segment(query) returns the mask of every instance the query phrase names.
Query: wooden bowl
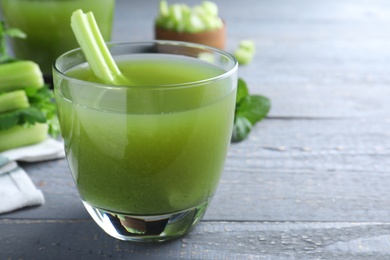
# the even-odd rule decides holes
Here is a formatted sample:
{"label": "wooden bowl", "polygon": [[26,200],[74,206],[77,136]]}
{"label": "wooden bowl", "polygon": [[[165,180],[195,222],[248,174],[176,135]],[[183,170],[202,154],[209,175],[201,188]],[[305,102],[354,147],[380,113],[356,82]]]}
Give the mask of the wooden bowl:
{"label": "wooden bowl", "polygon": [[155,26],[155,40],[169,40],[178,41],[191,42],[205,45],[213,47],[220,49],[225,49],[226,33],[226,24],[222,28],[211,31],[207,31],[203,32],[195,33],[177,32],[168,30]]}

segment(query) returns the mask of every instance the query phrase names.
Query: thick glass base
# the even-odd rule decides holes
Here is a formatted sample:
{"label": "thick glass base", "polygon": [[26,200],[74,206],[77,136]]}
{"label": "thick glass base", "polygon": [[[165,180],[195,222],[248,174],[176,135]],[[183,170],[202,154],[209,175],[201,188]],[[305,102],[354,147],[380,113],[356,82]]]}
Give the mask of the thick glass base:
{"label": "thick glass base", "polygon": [[209,202],[203,203],[197,206],[184,211],[161,215],[153,215],[145,216],[121,214],[113,212],[110,212],[94,207],[83,201],[85,207],[96,223],[107,233],[113,237],[122,240],[140,242],[160,242],[176,238],[190,232],[195,225],[201,220],[208,206]]}

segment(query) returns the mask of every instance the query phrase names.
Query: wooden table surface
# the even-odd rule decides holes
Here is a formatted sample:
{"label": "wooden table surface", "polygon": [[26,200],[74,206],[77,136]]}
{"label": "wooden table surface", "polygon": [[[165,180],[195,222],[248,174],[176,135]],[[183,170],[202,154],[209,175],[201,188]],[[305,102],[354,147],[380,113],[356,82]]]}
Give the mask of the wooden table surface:
{"label": "wooden table surface", "polygon": [[[390,259],[390,10],[390,2],[386,0],[331,0],[323,1],[301,0],[218,0],[220,11],[228,26],[227,51],[233,51],[241,39],[252,39],[256,42],[257,53],[252,63],[239,69],[239,75],[246,80],[252,93],[265,95],[272,100],[272,108],[268,117],[256,126],[248,139],[243,142],[231,145],[222,179],[214,199],[203,220],[191,234],[169,242],[156,244],[123,242],[108,236],[93,222],[82,205],[65,160],[21,164],[44,194],[46,201],[45,205],[0,215],[0,259],[178,259]],[[117,0],[113,41],[140,41],[153,39],[153,20],[157,12],[158,1],[138,1]],[[199,1],[186,1],[193,5]]]}

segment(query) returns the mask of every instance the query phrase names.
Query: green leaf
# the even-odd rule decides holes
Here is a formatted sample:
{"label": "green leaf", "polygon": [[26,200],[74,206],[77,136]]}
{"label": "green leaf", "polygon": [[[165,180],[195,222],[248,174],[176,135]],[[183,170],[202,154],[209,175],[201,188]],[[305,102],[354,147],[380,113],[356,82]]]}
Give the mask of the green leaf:
{"label": "green leaf", "polygon": [[249,93],[246,82],[241,78],[238,79],[237,91],[236,100],[236,104],[239,104],[245,97],[249,95]]}
{"label": "green leaf", "polygon": [[10,112],[0,114],[0,130],[3,130],[8,129],[16,125],[33,124],[37,123],[36,122],[40,123],[44,123],[46,122],[46,118],[44,114],[38,109],[34,107],[27,107],[29,108],[25,108],[14,110]]}
{"label": "green leaf", "polygon": [[7,49],[6,46],[5,30],[5,26],[4,21],[0,21],[0,62],[2,62],[7,59],[8,55]]}
{"label": "green leaf", "polygon": [[6,36],[12,37],[25,38],[27,37],[25,33],[20,30],[16,28],[6,28],[5,23],[4,21],[0,21],[0,64],[3,63],[8,63],[16,60],[17,59],[11,57],[8,52],[6,41]]}
{"label": "green leaf", "polygon": [[49,124],[49,128],[48,132],[51,136],[55,138],[55,137],[59,136],[60,132],[60,126],[59,121],[57,116],[53,116],[53,117],[47,120],[48,126]]}
{"label": "green leaf", "polygon": [[57,114],[56,105],[54,101],[54,94],[52,90],[47,86],[45,86],[39,89],[27,88],[26,91],[27,95],[32,106],[37,108],[44,115],[49,126],[49,134],[55,137],[60,133],[59,123],[58,121]]}
{"label": "green leaf", "polygon": [[0,130],[4,130],[12,127],[18,125],[33,125],[38,122],[39,123],[47,123],[49,126],[49,133],[54,137],[58,135],[60,131],[59,126],[56,110],[56,105],[54,102],[54,94],[52,90],[47,86],[43,86],[42,88],[38,89],[31,87],[24,90],[25,91],[31,106],[26,108],[14,110],[4,113],[0,113]]}
{"label": "green leaf", "polygon": [[232,137],[232,142],[239,142],[247,138],[253,126],[249,120],[243,116],[241,115],[237,115],[234,120],[233,130]]}
{"label": "green leaf", "polygon": [[257,122],[262,120],[268,113],[271,107],[270,100],[266,97],[258,95],[249,95],[251,96],[246,96],[240,103],[238,109],[236,110],[236,114],[243,117],[247,118],[251,123],[254,126]]}
{"label": "green leaf", "polygon": [[14,110],[13,111],[6,113],[4,113],[0,114],[0,130],[5,130],[17,125],[19,118],[19,112],[18,112]]}
{"label": "green leaf", "polygon": [[238,82],[236,100],[235,116],[234,121],[232,137],[232,142],[238,142],[243,140],[247,138],[253,126],[258,122],[265,118],[269,112],[271,105],[270,100],[266,97],[259,95],[250,95],[246,82],[242,78],[238,78]]}
{"label": "green leaf", "polygon": [[5,30],[4,33],[9,36],[15,38],[20,38],[24,39],[28,37],[27,36],[24,32],[17,28],[9,28]]}
{"label": "green leaf", "polygon": [[34,124],[37,122],[41,123],[45,123],[46,122],[46,118],[44,114],[38,109],[34,107],[32,107],[22,110],[19,116],[19,125],[22,125],[22,123],[29,124]]}

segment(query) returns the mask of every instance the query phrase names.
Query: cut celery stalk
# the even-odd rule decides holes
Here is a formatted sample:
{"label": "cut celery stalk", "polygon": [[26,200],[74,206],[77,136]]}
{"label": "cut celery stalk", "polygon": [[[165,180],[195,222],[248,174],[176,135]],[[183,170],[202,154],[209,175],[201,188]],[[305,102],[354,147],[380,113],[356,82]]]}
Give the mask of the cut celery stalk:
{"label": "cut celery stalk", "polygon": [[255,45],[253,41],[251,40],[242,40],[241,42],[240,40],[239,47],[248,51],[253,51],[254,53],[255,49]]}
{"label": "cut celery stalk", "polygon": [[217,28],[217,20],[220,19],[216,16],[210,14],[203,6],[197,6],[193,8],[193,12],[202,20],[204,24],[204,28],[201,30],[211,30],[215,28]]}
{"label": "cut celery stalk", "polygon": [[239,44],[238,48],[235,50],[234,55],[240,65],[245,65],[251,62],[255,54],[255,45],[253,41],[251,40],[242,40]]}
{"label": "cut celery stalk", "polygon": [[14,90],[16,91],[6,92],[0,95],[0,113],[1,113],[14,110],[20,108],[24,108],[29,106],[29,103],[28,98],[24,90]]}
{"label": "cut celery stalk", "polygon": [[202,5],[203,10],[206,12],[211,16],[216,17],[218,16],[218,7],[216,3],[209,1],[203,1],[201,7]]}
{"label": "cut celery stalk", "polygon": [[235,49],[234,55],[236,59],[240,65],[246,65],[250,63],[252,61],[253,57],[253,53],[247,51],[243,49],[237,49],[236,51]]}
{"label": "cut celery stalk", "polygon": [[168,16],[169,14],[169,9],[167,1],[163,0],[161,0],[159,4],[159,9],[160,15],[164,16]]}
{"label": "cut celery stalk", "polygon": [[41,124],[37,123],[27,127],[18,125],[8,129],[0,131],[0,152],[7,150],[16,148],[41,142],[47,138],[48,130],[48,124]]}
{"label": "cut celery stalk", "polygon": [[130,81],[122,75],[113,58],[101,34],[93,14],[92,12],[84,13],[80,8],[79,10],[74,11],[71,17],[71,27],[78,42],[82,50],[93,73],[106,84],[121,85],[129,85]]}
{"label": "cut celery stalk", "polygon": [[192,14],[189,19],[188,28],[187,26],[187,31],[191,33],[197,33],[205,30],[206,28],[205,24],[204,23],[200,17],[198,15]]}
{"label": "cut celery stalk", "polygon": [[179,23],[181,22],[183,17],[182,12],[182,7],[178,4],[174,4],[176,5],[171,5],[170,12],[171,17],[174,22],[175,20],[175,23]]}
{"label": "cut celery stalk", "polygon": [[0,92],[13,90],[22,89],[26,87],[40,88],[44,85],[44,81],[42,73],[39,67],[35,62],[29,61],[17,61],[9,63],[0,64]]}

